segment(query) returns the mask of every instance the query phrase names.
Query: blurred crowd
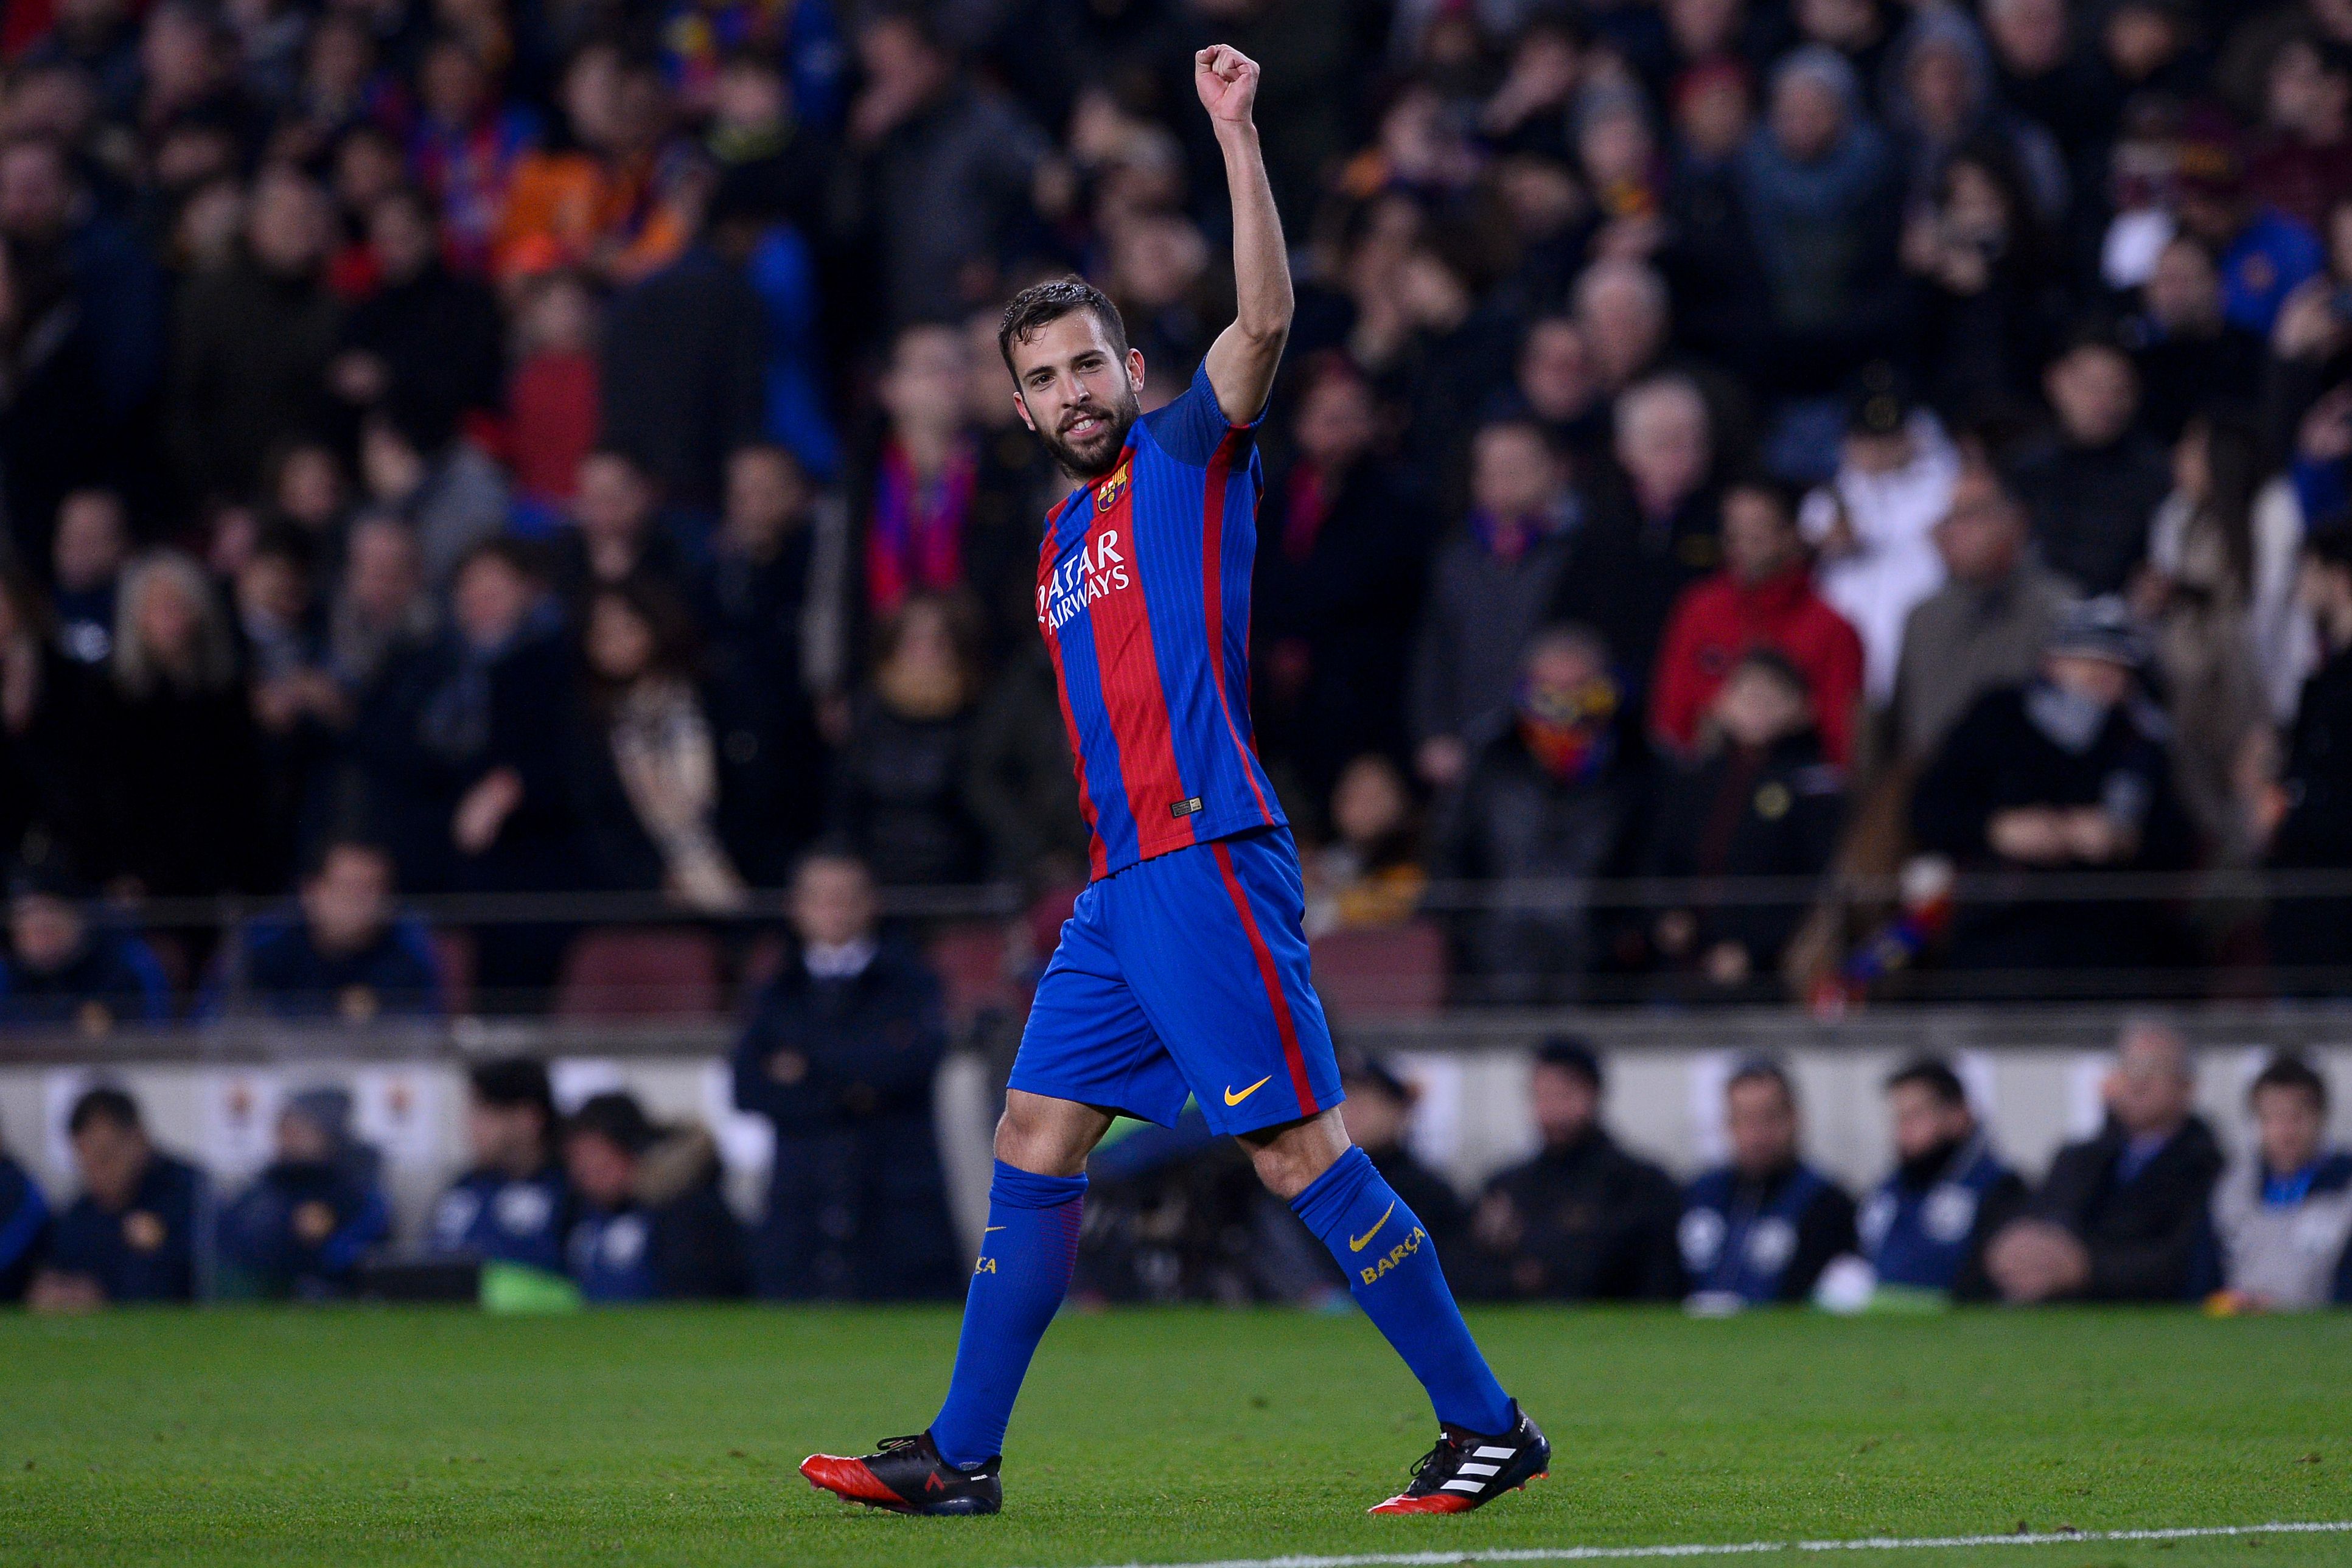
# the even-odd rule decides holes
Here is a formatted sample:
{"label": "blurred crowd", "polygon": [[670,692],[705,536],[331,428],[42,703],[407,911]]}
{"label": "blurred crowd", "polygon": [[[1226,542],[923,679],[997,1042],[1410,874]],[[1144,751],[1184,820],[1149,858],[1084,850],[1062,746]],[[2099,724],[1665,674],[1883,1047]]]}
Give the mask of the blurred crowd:
{"label": "blurred crowd", "polygon": [[[1318,930],[1444,914],[1457,998],[1539,1004],[1640,989],[1747,999],[1897,991],[1936,967],[1977,990],[2326,988],[2351,962],[2352,779],[2352,5],[2146,0],[942,0],[926,6],[788,0],[10,0],[0,22],[0,837],[18,866],[1,1010],[18,1021],[181,1017],[295,972],[315,1014],[358,992],[446,1006],[445,956],[394,917],[320,940],[337,897],[635,893],[719,921],[819,843],[859,855],[887,887],[1006,883],[1067,899],[1084,849],[1050,669],[1033,632],[1036,528],[1058,486],[1019,420],[992,338],[1002,299],[1035,277],[1078,270],[1118,300],[1162,402],[1231,315],[1221,168],[1187,82],[1192,47],[1217,38],[1264,62],[1263,135],[1297,273],[1299,309],[1265,439],[1254,619],[1255,736],[1307,849]],[[543,998],[571,933],[520,918],[480,927],[468,959],[484,997]],[[143,904],[300,894],[237,938]],[[2268,868],[2305,877],[2294,900],[2190,896],[2195,876]],[[2129,904],[2093,904],[2079,873],[2147,873]],[[1592,879],[1664,878],[1638,908],[1589,899]],[[1486,899],[1461,889],[1505,877],[1544,890]],[[1825,875],[1878,893],[1821,903]]]}
{"label": "blurred crowd", "polygon": [[[376,1152],[352,1133],[350,1092],[327,1084],[292,1093],[278,1118],[274,1158],[241,1188],[215,1192],[200,1170],[154,1146],[129,1094],[103,1085],[83,1092],[67,1122],[81,1191],[55,1216],[26,1170],[0,1152],[0,1299],[54,1312],[194,1299],[450,1299],[505,1307],[732,1298],[888,1301],[955,1298],[963,1273],[931,1128],[930,1080],[941,1050],[936,991],[898,955],[862,938],[836,946],[768,997],[734,1056],[735,1103],[773,1123],[776,1155],[764,1201],[748,1222],[729,1205],[714,1139],[698,1124],[657,1125],[630,1092],[602,1092],[559,1116],[546,1066],[523,1057],[474,1067],[465,1128],[472,1163],[437,1198],[423,1235],[396,1249]],[[2203,1302],[2211,1312],[2265,1312],[2352,1304],[2352,1153],[2327,1145],[2328,1088],[2299,1056],[2277,1055],[2250,1082],[2242,1155],[2233,1161],[2193,1107],[2196,1067],[2179,1036],[2158,1022],[2127,1025],[2104,1086],[2105,1124],[2031,1182],[2004,1158],[1950,1062],[1911,1061],[1885,1081],[1893,1147],[1885,1177],[1859,1197],[1804,1161],[1799,1092],[1785,1068],[1765,1057],[1738,1062],[1721,1089],[1724,1163],[1681,1181],[1613,1139],[1604,1122],[1605,1064],[1580,1040],[1552,1039],[1535,1054],[1528,1090],[1538,1152],[1465,1195],[1417,1157],[1409,1144],[1416,1092],[1378,1058],[1345,1060],[1347,1130],[1429,1228],[1456,1293],[1480,1300],[1680,1301],[1696,1314],[1804,1302],[1836,1312],[1939,1310],[1953,1303]],[[1255,1182],[1246,1158],[1190,1110],[1171,1129],[1122,1123],[1094,1156],[1073,1298],[1084,1306],[1132,1301],[1342,1305],[1344,1280],[1305,1228]]]}

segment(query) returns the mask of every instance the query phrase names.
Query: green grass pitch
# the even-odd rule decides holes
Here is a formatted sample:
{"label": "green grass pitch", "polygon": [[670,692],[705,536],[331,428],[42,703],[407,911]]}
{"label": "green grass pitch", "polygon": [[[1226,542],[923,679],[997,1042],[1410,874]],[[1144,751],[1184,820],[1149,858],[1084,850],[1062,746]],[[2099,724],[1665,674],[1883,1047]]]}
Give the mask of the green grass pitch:
{"label": "green grass pitch", "polygon": [[[957,1324],[950,1311],[638,1310],[537,1319],[369,1309],[127,1313],[69,1321],[0,1317],[0,1563],[635,1563],[1068,1568],[1285,1555],[1845,1538],[2352,1520],[2352,1316],[2237,1321],[2128,1312],[1841,1321],[1779,1312],[1711,1322],[1664,1312],[1484,1312],[1473,1322],[1501,1372],[1553,1437],[1552,1478],[1466,1519],[1370,1520],[1360,1511],[1394,1489],[1433,1430],[1419,1391],[1360,1317],[1179,1310],[1065,1316],[1047,1339],[1013,1424],[1004,1514],[990,1520],[916,1520],[856,1511],[809,1490],[793,1467],[809,1449],[852,1450],[927,1421],[943,1387]],[[2352,1534],[1763,1557],[1843,1564],[2158,1565],[2352,1563]]]}

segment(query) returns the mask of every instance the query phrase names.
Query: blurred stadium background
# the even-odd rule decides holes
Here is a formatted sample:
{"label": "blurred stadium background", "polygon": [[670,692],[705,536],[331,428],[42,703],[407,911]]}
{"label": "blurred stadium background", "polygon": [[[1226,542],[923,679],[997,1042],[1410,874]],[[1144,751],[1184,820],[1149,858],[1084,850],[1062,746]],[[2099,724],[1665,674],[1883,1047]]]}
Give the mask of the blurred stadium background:
{"label": "blurred stadium background", "polygon": [[[1024,999],[1083,876],[1083,837],[1033,606],[1034,530],[1055,488],[1005,396],[994,312],[1015,286],[1078,269],[1118,298],[1164,400],[1230,310],[1220,174],[1185,81],[1192,47],[1223,38],[1265,62],[1264,138],[1295,248],[1300,314],[1266,427],[1255,621],[1256,737],[1303,844],[1318,981],[1349,1048],[1360,1139],[1422,1181],[1471,1295],[1869,1301],[1876,1280],[1968,1294],[2320,1303],[2348,1291],[2352,960],[2352,9],[2168,0],[1181,0],[530,4],[491,0],[10,0],[0,11],[0,828],[12,879],[0,1010],[0,1286],[57,1307],[128,1297],[474,1293],[483,1257],[520,1293],[954,1299]],[[1220,1153],[1181,1129],[1128,1129],[1104,1151],[1081,1292],[1098,1300],[1328,1301],[1337,1285]]]}

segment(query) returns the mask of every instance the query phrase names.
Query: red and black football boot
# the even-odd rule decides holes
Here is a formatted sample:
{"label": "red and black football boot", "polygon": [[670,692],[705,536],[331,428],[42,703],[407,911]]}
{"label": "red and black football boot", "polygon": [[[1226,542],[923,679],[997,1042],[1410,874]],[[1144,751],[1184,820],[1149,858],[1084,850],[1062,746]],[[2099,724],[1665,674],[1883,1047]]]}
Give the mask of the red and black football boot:
{"label": "red and black football boot", "polygon": [[1503,1435],[1482,1435],[1453,1425],[1442,1425],[1439,1443],[1414,1466],[1412,1481],[1403,1492],[1367,1510],[1371,1515],[1466,1512],[1547,1475],[1551,1448],[1543,1434],[1513,1403],[1514,1425]]}
{"label": "red and black football boot", "polygon": [[851,1501],[903,1513],[930,1515],[982,1515],[998,1513],[1002,1500],[999,1457],[992,1457],[975,1470],[966,1471],[944,1461],[927,1431],[921,1435],[884,1438],[877,1452],[859,1458],[812,1454],[798,1468],[813,1486]]}

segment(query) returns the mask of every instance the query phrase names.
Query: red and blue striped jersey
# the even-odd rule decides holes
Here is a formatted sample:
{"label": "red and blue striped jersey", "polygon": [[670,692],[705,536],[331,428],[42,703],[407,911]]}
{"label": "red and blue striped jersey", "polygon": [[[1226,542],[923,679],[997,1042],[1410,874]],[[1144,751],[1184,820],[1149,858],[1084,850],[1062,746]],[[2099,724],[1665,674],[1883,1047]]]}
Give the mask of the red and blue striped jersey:
{"label": "red and blue striped jersey", "polygon": [[1202,368],[1183,395],[1137,422],[1111,471],[1073,493],[1050,515],[1038,559],[1036,616],[1055,668],[1090,843],[1091,873],[1097,879],[1160,853],[1286,821],[1255,753],[1247,700],[1249,594],[1255,542],[1255,509],[1264,483],[1252,425],[1229,423]]}

